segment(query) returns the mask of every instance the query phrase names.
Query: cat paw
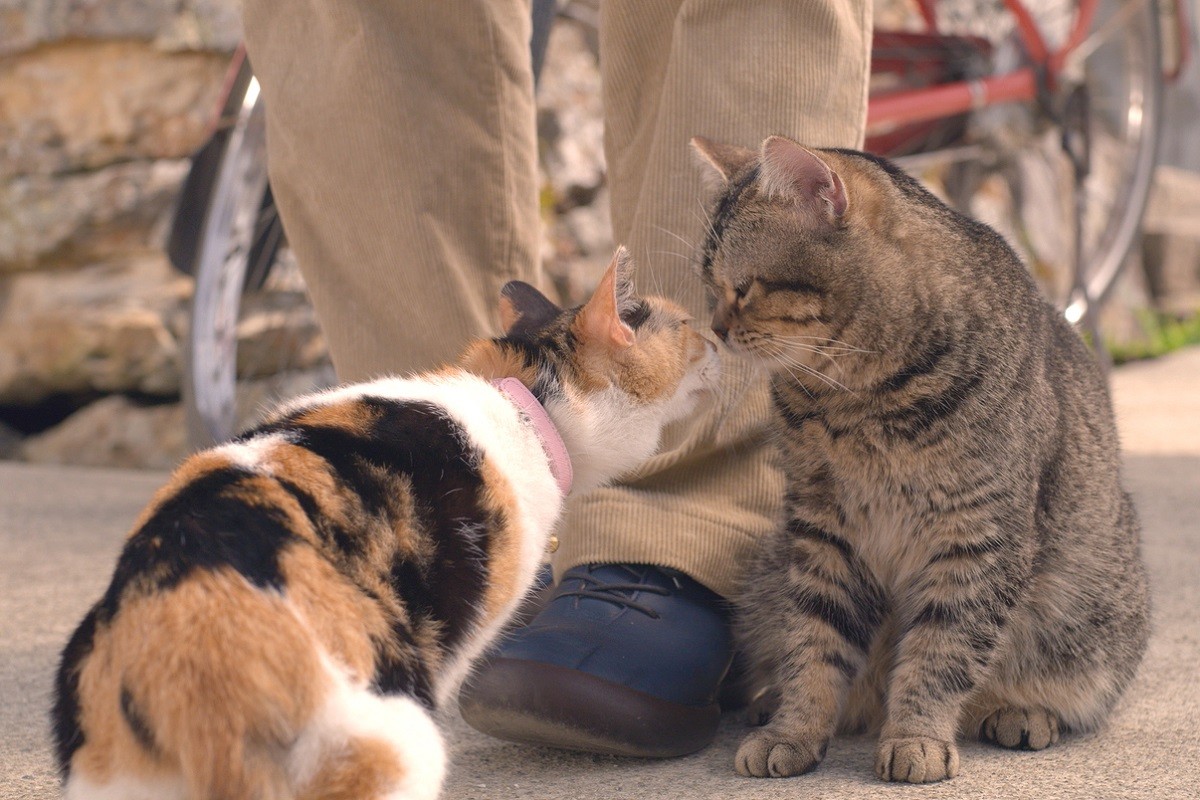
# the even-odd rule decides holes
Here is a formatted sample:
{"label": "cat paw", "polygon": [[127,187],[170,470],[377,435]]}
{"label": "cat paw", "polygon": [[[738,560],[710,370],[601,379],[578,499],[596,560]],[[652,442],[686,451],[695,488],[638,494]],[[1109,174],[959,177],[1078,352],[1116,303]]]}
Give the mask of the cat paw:
{"label": "cat paw", "polygon": [[878,777],[886,781],[917,783],[928,783],[956,777],[959,769],[959,756],[955,744],[926,737],[884,738],[877,748],[875,770]]}
{"label": "cat paw", "polygon": [[1041,708],[1031,709],[1005,708],[996,711],[985,719],[980,728],[980,739],[1010,749],[1033,750],[1041,750],[1059,741],[1060,731],[1059,720],[1053,713]]}
{"label": "cat paw", "polygon": [[815,740],[802,736],[787,736],[768,728],[750,734],[744,738],[735,757],[735,769],[739,774],[749,777],[789,777],[803,774],[814,770],[824,757],[828,744],[828,739]]}

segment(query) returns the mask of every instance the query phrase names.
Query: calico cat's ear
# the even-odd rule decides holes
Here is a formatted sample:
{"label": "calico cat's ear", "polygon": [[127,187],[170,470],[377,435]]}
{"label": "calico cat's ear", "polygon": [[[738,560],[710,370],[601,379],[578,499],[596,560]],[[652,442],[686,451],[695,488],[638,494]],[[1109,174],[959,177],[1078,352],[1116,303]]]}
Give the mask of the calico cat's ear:
{"label": "calico cat's ear", "polygon": [[789,139],[779,136],[770,136],[763,142],[759,156],[761,165],[760,186],[767,196],[788,198],[817,213],[830,222],[840,220],[846,212],[848,202],[844,184],[839,176],[817,155]]}
{"label": "calico cat's ear", "polygon": [[521,281],[510,281],[502,287],[499,308],[502,325],[507,335],[519,335],[532,332],[542,327],[561,314],[562,310],[533,286]]}
{"label": "calico cat's ear", "polygon": [[632,283],[632,257],[622,245],[617,250],[592,296],[579,312],[575,324],[582,339],[618,349],[629,348],[634,342],[635,336],[633,330],[622,320],[621,312],[628,309],[636,300]]}
{"label": "calico cat's ear", "polygon": [[715,177],[719,177],[721,184],[727,184],[731,176],[754,159],[756,154],[751,150],[735,145],[716,142],[700,136],[695,136],[689,141],[700,162],[712,168],[705,173],[711,176],[715,170]]}

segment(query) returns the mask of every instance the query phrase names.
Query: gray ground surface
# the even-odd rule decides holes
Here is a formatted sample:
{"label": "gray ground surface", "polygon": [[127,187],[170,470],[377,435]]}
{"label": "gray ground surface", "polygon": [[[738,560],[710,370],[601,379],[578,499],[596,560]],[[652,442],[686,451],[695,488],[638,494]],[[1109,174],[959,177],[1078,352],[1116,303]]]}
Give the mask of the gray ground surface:
{"label": "gray ground surface", "polygon": [[[447,721],[453,761],[445,793],[446,798],[786,798],[797,797],[854,798],[1200,798],[1200,680],[1197,676],[1200,662],[1200,348],[1153,362],[1125,367],[1114,376],[1114,392],[1126,450],[1127,482],[1137,498],[1145,526],[1145,551],[1155,586],[1155,634],[1139,677],[1107,728],[1096,735],[1068,738],[1043,753],[1009,753],[971,743],[962,748],[962,774],[952,782],[922,787],[882,785],[872,777],[872,741],[855,737],[835,740],[825,763],[814,774],[781,781],[743,779],[732,773],[732,759],[743,728],[737,718],[726,719],[716,744],[696,756],[648,763],[507,745],[473,732],[455,717]],[[74,625],[103,590],[126,528],[163,478],[162,474],[40,467],[0,462],[0,798],[53,798],[57,792],[48,740],[49,687],[57,655]]]}

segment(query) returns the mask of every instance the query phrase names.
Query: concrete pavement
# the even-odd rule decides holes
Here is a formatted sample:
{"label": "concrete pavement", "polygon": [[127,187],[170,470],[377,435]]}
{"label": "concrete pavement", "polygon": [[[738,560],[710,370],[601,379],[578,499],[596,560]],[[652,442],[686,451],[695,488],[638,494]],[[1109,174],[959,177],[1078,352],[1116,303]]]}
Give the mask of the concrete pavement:
{"label": "concrete pavement", "polygon": [[[1071,736],[1042,753],[1010,753],[973,743],[963,745],[961,776],[949,782],[922,787],[883,785],[872,776],[872,742],[864,738],[839,738],[831,745],[826,762],[814,774],[781,781],[744,779],[732,773],[732,759],[743,729],[739,719],[728,717],[714,746],[687,758],[651,762],[573,754],[506,744],[471,731],[451,712],[444,719],[453,754],[445,798],[638,798],[885,798],[1145,798],[1156,800],[1200,798],[1200,420],[1200,347],[1155,361],[1123,367],[1114,374],[1114,393],[1126,454],[1126,479],[1137,500],[1145,528],[1145,550],[1155,590],[1155,630],[1142,672],[1105,731],[1085,737]],[[104,588],[127,527],[164,475],[0,463],[0,782],[0,798],[49,798],[58,795],[48,740],[49,689],[57,655],[73,627]]]}

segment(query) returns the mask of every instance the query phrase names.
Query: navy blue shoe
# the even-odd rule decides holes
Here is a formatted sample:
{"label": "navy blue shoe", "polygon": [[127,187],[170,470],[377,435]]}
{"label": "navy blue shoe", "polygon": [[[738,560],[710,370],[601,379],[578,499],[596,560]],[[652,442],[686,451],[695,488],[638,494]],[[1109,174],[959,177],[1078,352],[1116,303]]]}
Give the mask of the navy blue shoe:
{"label": "navy blue shoe", "polygon": [[645,757],[678,756],[701,749],[713,740],[720,715],[717,692],[733,658],[728,606],[723,599],[679,571],[641,565],[589,565],[568,570],[546,606],[524,628],[515,629],[459,696],[463,719],[478,730],[503,740],[608,754]]}

